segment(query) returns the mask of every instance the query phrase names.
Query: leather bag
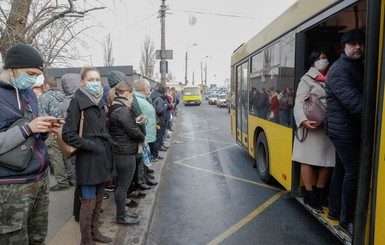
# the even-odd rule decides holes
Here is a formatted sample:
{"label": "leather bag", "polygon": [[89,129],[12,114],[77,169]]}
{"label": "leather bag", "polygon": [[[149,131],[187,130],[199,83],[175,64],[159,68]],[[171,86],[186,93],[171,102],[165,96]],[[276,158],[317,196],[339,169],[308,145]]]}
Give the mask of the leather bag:
{"label": "leather bag", "polygon": [[308,99],[305,100],[303,106],[304,112],[308,120],[312,121],[316,121],[316,123],[312,126],[318,127],[323,125],[326,119],[326,108],[324,104],[318,98],[315,94],[310,94]]}
{"label": "leather bag", "polygon": [[[18,171],[24,170],[27,166],[34,152],[35,139],[33,135],[31,135],[23,142],[12,149],[0,155],[0,165],[1,165],[10,169]],[[23,108],[28,108],[24,112],[24,116],[13,123],[9,128],[22,126],[31,122],[32,118],[32,110],[30,106],[23,102]]]}
{"label": "leather bag", "polygon": [[[62,138],[62,128],[56,133],[55,131],[54,136],[59,148],[63,155],[64,159],[68,159],[76,154],[78,150],[77,148],[70,145],[65,142]],[[81,113],[79,129],[79,136],[82,137],[84,124],[84,112],[82,109]]]}

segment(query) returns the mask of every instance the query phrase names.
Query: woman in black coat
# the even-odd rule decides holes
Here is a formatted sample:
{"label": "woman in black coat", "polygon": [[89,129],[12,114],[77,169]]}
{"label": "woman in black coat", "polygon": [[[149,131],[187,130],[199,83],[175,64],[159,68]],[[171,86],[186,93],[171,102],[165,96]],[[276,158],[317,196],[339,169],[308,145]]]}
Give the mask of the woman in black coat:
{"label": "woman in black coat", "polygon": [[136,213],[125,212],[125,204],[127,195],[127,191],[132,181],[135,171],[136,165],[135,154],[138,152],[139,144],[144,143],[145,137],[136,121],[133,113],[131,109],[131,105],[133,100],[133,90],[131,86],[128,82],[122,81],[117,86],[110,90],[109,97],[110,109],[109,113],[110,131],[112,137],[116,144],[114,148],[114,162],[116,165],[117,175],[116,182],[115,197],[117,216],[116,214],[117,223],[122,224],[137,224],[139,221]]}
{"label": "woman in black coat", "polygon": [[[76,160],[76,176],[77,184],[81,186],[82,193],[81,202],[81,207],[79,220],[81,233],[81,244],[91,244],[92,240],[104,243],[113,242],[110,238],[103,236],[98,229],[99,224],[98,219],[100,214],[104,190],[104,182],[110,181],[115,174],[115,170],[113,162],[113,146],[111,137],[108,132],[106,116],[107,112],[106,105],[102,98],[103,92],[100,79],[100,75],[96,68],[86,67],[81,71],[81,86],[76,92],[68,107],[66,121],[63,127],[63,140],[78,149]],[[83,110],[84,116],[83,134],[80,138],[79,134],[80,118]]]}

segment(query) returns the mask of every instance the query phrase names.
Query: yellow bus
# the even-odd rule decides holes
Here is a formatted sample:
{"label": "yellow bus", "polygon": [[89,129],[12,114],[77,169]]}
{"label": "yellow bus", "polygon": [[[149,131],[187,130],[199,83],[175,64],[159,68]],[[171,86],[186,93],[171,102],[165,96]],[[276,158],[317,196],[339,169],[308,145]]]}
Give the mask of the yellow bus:
{"label": "yellow bus", "polygon": [[201,87],[199,86],[184,86],[182,91],[183,95],[183,102],[185,106],[188,105],[200,105],[202,102]]}
{"label": "yellow bus", "polygon": [[289,191],[293,197],[303,204],[300,191],[303,184],[300,173],[300,164],[291,160],[294,130],[292,110],[289,116],[290,120],[269,120],[269,114],[255,105],[254,94],[273,87],[278,90],[291,89],[295,92],[301,77],[307,71],[306,60],[312,50],[319,47],[324,47],[334,52],[334,61],[338,58],[341,51],[340,40],[344,33],[355,28],[359,28],[366,32],[364,95],[364,106],[362,124],[360,169],[355,220],[355,228],[353,240],[346,234],[337,228],[338,222],[327,218],[327,209],[322,213],[315,213],[305,205],[305,210],[308,210],[345,244],[385,244],[385,100],[384,96],[385,76],[384,31],[385,0],[299,0],[286,11],[247,42],[238,47],[233,53],[231,60],[231,105],[230,109],[231,133],[237,143],[245,149],[255,161],[257,172],[263,181],[268,182],[273,178]]}

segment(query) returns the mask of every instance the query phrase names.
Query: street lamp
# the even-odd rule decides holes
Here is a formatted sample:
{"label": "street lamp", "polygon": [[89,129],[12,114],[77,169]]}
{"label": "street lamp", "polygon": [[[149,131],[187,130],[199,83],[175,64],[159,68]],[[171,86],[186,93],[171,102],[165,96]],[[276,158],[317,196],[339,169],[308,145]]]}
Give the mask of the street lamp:
{"label": "street lamp", "polygon": [[206,60],[206,59],[210,59],[213,57],[209,56],[206,56],[202,58],[201,63],[201,85],[203,85],[203,81],[204,82],[207,87],[207,64],[205,61],[205,69],[204,67],[205,73],[205,79],[203,80],[203,67],[202,62]]}
{"label": "street lamp", "polygon": [[187,76],[188,60],[188,49],[191,47],[199,45],[197,43],[193,43],[193,44],[189,46],[186,48],[185,59],[185,85],[187,85],[188,81]]}

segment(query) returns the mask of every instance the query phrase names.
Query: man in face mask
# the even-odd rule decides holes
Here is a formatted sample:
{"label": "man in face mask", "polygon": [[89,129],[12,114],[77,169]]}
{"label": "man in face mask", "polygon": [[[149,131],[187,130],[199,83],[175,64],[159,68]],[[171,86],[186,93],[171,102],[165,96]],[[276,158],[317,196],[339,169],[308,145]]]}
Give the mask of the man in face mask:
{"label": "man in face mask", "polygon": [[[61,125],[55,121],[55,117],[49,116],[38,117],[38,108],[36,96],[31,87],[36,81],[37,76],[42,74],[44,61],[38,51],[29,45],[23,44],[17,44],[9,49],[4,59],[4,69],[0,74],[0,155],[8,153],[28,139],[34,139],[33,153],[24,169],[14,170],[0,161],[0,204],[1,208],[0,223],[0,244],[43,244],[47,233],[49,195],[48,170],[49,161],[46,146],[42,138],[42,133],[57,132]],[[15,122],[25,116],[29,114],[28,119],[29,123],[21,126],[10,126]]]}

